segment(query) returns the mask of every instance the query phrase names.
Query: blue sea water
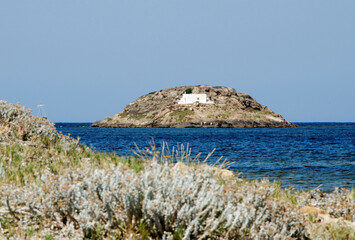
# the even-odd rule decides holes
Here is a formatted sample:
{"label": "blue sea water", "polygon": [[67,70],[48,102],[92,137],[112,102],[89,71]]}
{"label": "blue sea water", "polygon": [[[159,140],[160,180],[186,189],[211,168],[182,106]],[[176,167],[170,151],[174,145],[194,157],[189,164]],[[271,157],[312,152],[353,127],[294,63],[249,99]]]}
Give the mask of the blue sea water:
{"label": "blue sea water", "polygon": [[333,190],[335,186],[349,188],[355,188],[355,123],[297,123],[299,128],[239,128],[235,129],[219,128],[201,129],[197,128],[179,129],[151,128],[92,128],[89,123],[56,123],[56,128],[64,134],[70,134],[75,138],[80,137],[80,142],[101,151],[114,151],[121,155],[132,155],[135,148],[134,142],[141,148],[148,147],[153,138],[158,148],[163,140],[171,146],[188,143],[191,148],[193,156],[201,152],[201,159],[205,158],[210,151],[216,149],[209,161],[215,161],[222,156],[230,162],[234,162],[229,169],[240,172],[242,177],[253,179],[267,178],[271,180],[281,181],[286,186],[290,185],[303,190],[316,188],[320,185],[322,190]]}

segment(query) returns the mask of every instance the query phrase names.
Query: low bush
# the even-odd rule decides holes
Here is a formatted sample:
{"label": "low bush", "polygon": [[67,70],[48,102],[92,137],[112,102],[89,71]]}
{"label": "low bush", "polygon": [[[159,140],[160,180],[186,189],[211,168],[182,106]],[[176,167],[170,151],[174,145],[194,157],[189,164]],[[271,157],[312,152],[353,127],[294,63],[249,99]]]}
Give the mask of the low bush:
{"label": "low bush", "polygon": [[12,224],[15,229],[34,226],[40,219],[42,229],[58,229],[52,233],[68,231],[68,226],[74,226],[73,234],[81,237],[106,236],[126,238],[133,233],[139,236],[142,226],[150,237],[172,239],[174,235],[181,235],[182,239],[213,238],[223,238],[227,239],[244,238],[252,239],[259,238],[284,238],[288,237],[301,238],[305,236],[306,229],[302,222],[302,217],[297,213],[296,209],[286,202],[281,202],[272,197],[273,189],[271,184],[266,181],[246,183],[238,187],[234,187],[238,179],[231,180],[225,185],[219,184],[216,177],[216,170],[206,165],[187,168],[183,170],[173,167],[167,163],[161,164],[153,161],[146,164],[143,171],[137,173],[120,164],[107,170],[87,168],[75,170],[67,170],[59,176],[50,175],[42,176],[42,185],[32,187],[14,194],[5,193],[12,210],[8,209],[10,216],[12,211],[15,218],[21,219]]}

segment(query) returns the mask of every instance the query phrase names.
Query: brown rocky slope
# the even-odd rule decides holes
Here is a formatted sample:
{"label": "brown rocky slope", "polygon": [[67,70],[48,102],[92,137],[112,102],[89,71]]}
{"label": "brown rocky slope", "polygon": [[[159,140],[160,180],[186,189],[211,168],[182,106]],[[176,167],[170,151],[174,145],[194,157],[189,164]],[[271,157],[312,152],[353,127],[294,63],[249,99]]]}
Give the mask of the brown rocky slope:
{"label": "brown rocky slope", "polygon": [[[216,127],[228,128],[251,127],[295,127],[296,125],[285,120],[280,114],[276,114],[271,110],[265,106],[261,105],[248,94],[240,93],[231,88],[223,87],[215,87],[203,85],[197,86],[187,86],[170,88],[147,94],[136,99],[136,101],[127,105],[122,112],[92,124],[93,127],[128,127],[137,128],[142,127],[185,128],[189,127],[192,128],[200,127],[205,128]],[[197,102],[190,104],[177,104],[177,101],[181,99],[186,90],[190,90],[192,94],[206,94],[208,101],[215,102],[211,104]]]}

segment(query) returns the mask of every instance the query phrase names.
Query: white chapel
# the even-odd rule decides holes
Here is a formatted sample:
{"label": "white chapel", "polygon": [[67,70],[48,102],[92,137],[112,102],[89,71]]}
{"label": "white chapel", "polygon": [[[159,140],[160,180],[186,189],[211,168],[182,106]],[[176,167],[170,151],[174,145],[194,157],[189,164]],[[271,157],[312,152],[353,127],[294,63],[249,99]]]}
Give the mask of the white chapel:
{"label": "white chapel", "polygon": [[180,104],[192,104],[197,102],[198,103],[212,104],[215,102],[209,101],[207,99],[207,95],[205,94],[183,94],[182,99],[178,100],[177,103]]}

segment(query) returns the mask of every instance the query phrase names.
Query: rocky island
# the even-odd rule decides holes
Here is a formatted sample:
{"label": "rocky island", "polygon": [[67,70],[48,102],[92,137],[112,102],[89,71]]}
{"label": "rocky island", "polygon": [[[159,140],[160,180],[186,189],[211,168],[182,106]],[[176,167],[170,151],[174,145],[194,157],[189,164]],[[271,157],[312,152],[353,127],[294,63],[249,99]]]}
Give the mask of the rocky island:
{"label": "rocky island", "polygon": [[260,104],[248,94],[237,92],[235,89],[226,87],[216,87],[203,85],[197,86],[186,86],[170,88],[150,93],[136,99],[136,101],[127,105],[123,111],[111,117],[107,117],[103,120],[92,123],[93,127],[118,127],[125,128],[153,127],[170,128],[229,128],[252,127],[295,127],[296,125],[287,121],[279,114],[277,114],[267,107]]}

